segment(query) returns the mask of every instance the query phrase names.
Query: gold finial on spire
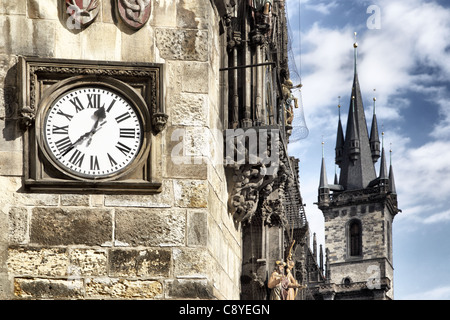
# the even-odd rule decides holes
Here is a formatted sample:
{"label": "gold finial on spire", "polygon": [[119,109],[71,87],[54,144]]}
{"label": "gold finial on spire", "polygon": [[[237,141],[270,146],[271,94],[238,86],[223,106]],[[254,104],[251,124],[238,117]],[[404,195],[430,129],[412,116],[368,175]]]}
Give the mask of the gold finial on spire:
{"label": "gold finial on spire", "polygon": [[390,143],[390,147],[389,154],[390,152],[390,157],[389,161],[391,166],[392,166],[392,143]]}
{"label": "gold finial on spire", "polygon": [[[373,101],[373,113],[375,116],[376,111],[375,113],[376,107],[376,98],[374,93]],[[376,89],[373,89],[373,90],[375,94],[376,90]]]}
{"label": "gold finial on spire", "polygon": [[355,41],[353,45],[355,49],[356,48],[358,47],[357,38],[357,32],[354,32],[354,35]]}
{"label": "gold finial on spire", "polygon": [[323,134],[322,137],[322,156],[324,159],[324,143]]}

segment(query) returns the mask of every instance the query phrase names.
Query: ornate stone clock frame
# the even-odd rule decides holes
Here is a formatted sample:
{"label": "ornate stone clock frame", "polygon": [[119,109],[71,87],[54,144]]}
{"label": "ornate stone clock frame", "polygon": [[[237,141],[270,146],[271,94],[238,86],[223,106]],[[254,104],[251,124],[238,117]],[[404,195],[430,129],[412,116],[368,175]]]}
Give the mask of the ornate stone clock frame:
{"label": "ornate stone clock frame", "polygon": [[[152,193],[160,192],[162,176],[161,159],[162,153],[161,132],[165,127],[168,117],[165,113],[163,103],[163,92],[162,83],[163,65],[159,64],[92,61],[38,58],[34,57],[20,57],[18,66],[19,96],[19,103],[21,122],[21,126],[24,131],[24,182],[25,190],[32,192],[75,193]],[[45,151],[41,141],[42,134],[40,123],[44,111],[59,94],[80,85],[88,85],[105,87],[114,90],[124,96],[136,107],[140,114],[144,129],[143,145],[138,157],[133,162],[122,174],[112,176],[105,179],[84,179],[80,177],[75,177],[57,167]]]}

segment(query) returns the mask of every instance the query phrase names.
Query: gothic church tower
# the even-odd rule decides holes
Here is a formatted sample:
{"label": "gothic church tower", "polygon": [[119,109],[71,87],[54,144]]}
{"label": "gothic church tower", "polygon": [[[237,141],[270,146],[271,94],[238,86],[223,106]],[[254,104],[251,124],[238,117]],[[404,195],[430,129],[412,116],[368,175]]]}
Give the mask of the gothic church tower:
{"label": "gothic church tower", "polygon": [[[322,164],[318,194],[318,206],[323,213],[325,220],[325,242],[327,257],[326,283],[319,290],[324,299],[393,299],[393,265],[392,242],[392,222],[398,212],[396,191],[392,167],[387,171],[385,151],[378,132],[374,98],[374,112],[370,134],[367,126],[357,71],[357,43],[354,43],[354,77],[346,127],[345,138],[339,114],[336,143],[336,163],[340,169],[339,179],[335,178],[334,184],[328,184],[324,158]],[[379,171],[377,176],[375,165],[380,158]]]}

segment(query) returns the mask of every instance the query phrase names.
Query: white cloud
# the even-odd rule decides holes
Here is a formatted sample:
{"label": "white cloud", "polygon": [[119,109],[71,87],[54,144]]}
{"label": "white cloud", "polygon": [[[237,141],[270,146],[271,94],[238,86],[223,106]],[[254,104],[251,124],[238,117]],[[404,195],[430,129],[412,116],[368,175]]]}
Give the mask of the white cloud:
{"label": "white cloud", "polygon": [[[430,223],[447,218],[446,214],[433,214],[444,210],[420,210],[413,214],[407,213],[421,207],[423,202],[442,201],[450,192],[450,141],[450,97],[443,83],[450,75],[450,52],[448,42],[450,38],[450,10],[435,3],[416,0],[411,2],[384,0],[379,2],[382,21],[381,30],[365,30],[358,35],[358,72],[369,124],[371,120],[373,89],[376,87],[377,113],[380,129],[382,123],[386,132],[386,150],[392,142],[394,150],[394,169],[400,205],[408,222]],[[330,180],[333,174],[334,142],[337,124],[337,97],[341,96],[343,126],[347,112],[353,74],[353,26],[349,24],[337,30],[327,27],[325,23],[318,22],[302,33],[303,99],[306,119],[310,134],[308,140],[301,143],[305,180],[311,181],[313,188],[305,192],[304,199],[310,203],[316,201],[317,193],[316,187],[320,170],[320,141],[322,135],[326,141],[326,155]],[[423,135],[433,139],[421,146],[415,146],[407,135],[410,129],[402,116],[407,113],[416,112],[417,116],[426,111],[407,95],[411,92],[422,95],[422,99],[433,102],[440,113],[440,120]],[[305,177],[312,174],[312,180]]]}
{"label": "white cloud", "polygon": [[423,222],[426,224],[439,223],[443,222],[448,221],[450,220],[450,210],[449,210],[434,214],[424,219]]}
{"label": "white cloud", "polygon": [[449,300],[450,298],[450,286],[442,286],[426,291],[421,291],[417,293],[413,293],[408,295],[403,298],[405,300]]}
{"label": "white cloud", "polygon": [[306,9],[318,12],[324,15],[328,15],[333,11],[331,10],[335,9],[338,5],[337,1],[333,1],[325,3],[324,2],[318,3],[310,4],[310,1],[304,1],[305,7]]}

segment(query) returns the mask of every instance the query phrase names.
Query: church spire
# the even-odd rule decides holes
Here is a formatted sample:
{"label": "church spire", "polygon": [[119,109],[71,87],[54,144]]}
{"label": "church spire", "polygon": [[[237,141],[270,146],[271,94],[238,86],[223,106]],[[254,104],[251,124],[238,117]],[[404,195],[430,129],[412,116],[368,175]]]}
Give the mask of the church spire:
{"label": "church spire", "polygon": [[[357,52],[358,44],[355,42],[353,46],[354,50],[354,76],[349,109],[344,143],[342,149],[342,160],[338,161],[340,168],[340,173],[339,182],[344,190],[364,189],[368,186],[370,182],[376,179],[376,174],[369,139],[369,134],[367,126],[361,92],[358,78],[357,65]],[[339,150],[340,145],[337,143],[337,150]]]}
{"label": "church spire", "polygon": [[328,206],[330,199],[330,187],[328,183],[326,170],[324,152],[324,143],[322,140],[322,160],[320,177],[319,188],[319,193],[318,202],[319,206]]}
{"label": "church spire", "polygon": [[341,112],[340,107],[341,109],[340,101],[340,97],[339,95],[339,100],[338,109],[339,115],[337,133],[336,141],[335,156],[335,162],[338,166],[342,163],[342,159],[344,144],[344,138],[341,120]]}
{"label": "church spire", "polygon": [[382,145],[381,158],[380,165],[379,182],[379,186],[385,190],[386,191],[388,191],[389,183],[388,178],[388,174],[386,164],[385,154],[384,143],[384,132],[382,132]]}
{"label": "church spire", "polygon": [[380,142],[379,138],[377,121],[376,114],[376,99],[374,96],[373,101],[373,116],[371,128],[370,139],[370,147],[372,154],[372,159],[374,163],[379,159],[380,155]]}
{"label": "church spire", "polygon": [[392,163],[392,148],[390,148],[390,160],[389,177],[389,190],[392,194],[396,194],[396,191],[395,182],[393,170]]}

